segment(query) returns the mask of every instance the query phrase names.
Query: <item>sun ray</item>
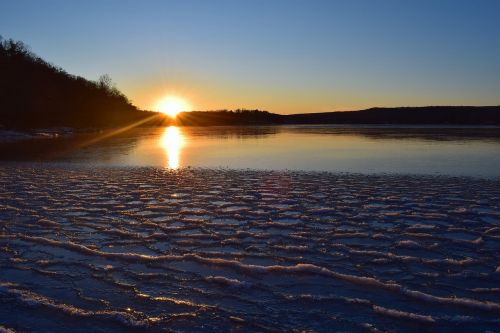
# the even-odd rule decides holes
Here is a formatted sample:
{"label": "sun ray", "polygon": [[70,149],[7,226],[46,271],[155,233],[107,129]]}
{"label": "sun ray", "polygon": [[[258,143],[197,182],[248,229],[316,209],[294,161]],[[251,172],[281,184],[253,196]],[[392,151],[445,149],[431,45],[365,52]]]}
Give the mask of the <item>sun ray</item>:
{"label": "sun ray", "polygon": [[190,107],[188,103],[183,99],[179,97],[175,96],[168,96],[161,99],[156,105],[155,110],[169,116],[172,118],[176,117],[179,112],[189,111]]}

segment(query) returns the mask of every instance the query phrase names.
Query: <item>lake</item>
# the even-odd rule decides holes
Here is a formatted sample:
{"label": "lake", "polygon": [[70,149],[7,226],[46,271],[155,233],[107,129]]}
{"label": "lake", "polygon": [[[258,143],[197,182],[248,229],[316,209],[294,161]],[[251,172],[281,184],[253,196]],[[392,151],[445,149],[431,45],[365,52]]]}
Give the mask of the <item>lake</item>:
{"label": "lake", "polygon": [[470,127],[396,126],[267,126],[245,127],[167,127],[139,128],[116,134],[110,132],[82,134],[69,138],[31,140],[0,145],[3,160],[44,160],[104,166],[158,166],[174,169],[185,167],[227,168],[234,169],[293,170],[365,173],[435,174],[465,176],[500,177],[500,127]]}
{"label": "lake", "polygon": [[[498,252],[500,248],[500,128],[285,126],[281,127],[174,127],[138,128],[125,132],[113,131],[47,139],[25,140],[0,145],[0,247],[0,305],[0,332],[125,332],[488,332],[497,329],[500,308]],[[450,177],[446,175],[462,175],[482,177]]]}

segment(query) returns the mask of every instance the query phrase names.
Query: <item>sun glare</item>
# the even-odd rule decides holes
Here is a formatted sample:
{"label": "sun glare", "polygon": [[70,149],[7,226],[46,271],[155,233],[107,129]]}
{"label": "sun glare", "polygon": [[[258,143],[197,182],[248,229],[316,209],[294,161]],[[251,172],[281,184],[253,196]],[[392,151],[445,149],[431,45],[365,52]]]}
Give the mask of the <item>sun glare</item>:
{"label": "sun glare", "polygon": [[167,96],[162,99],[157,103],[156,108],[157,111],[174,118],[176,117],[178,113],[185,111],[189,111],[190,107],[188,103],[184,99],[174,96]]}
{"label": "sun glare", "polygon": [[184,144],[184,136],[182,132],[178,127],[174,126],[168,126],[165,130],[159,141],[160,146],[164,149],[167,155],[167,167],[171,169],[175,169],[179,168],[180,164],[181,151]]}

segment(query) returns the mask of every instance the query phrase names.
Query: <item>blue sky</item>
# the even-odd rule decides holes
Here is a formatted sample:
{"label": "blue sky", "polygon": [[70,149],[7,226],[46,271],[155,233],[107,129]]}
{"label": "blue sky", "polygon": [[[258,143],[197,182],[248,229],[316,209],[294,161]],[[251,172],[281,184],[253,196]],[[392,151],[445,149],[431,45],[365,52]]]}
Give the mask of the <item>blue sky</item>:
{"label": "blue sky", "polygon": [[356,109],[374,106],[429,105],[498,105],[500,99],[500,0],[461,0],[369,0],[321,1],[317,0],[179,1],[134,1],[120,0],[70,1],[48,0],[44,1],[0,0],[0,33],[3,37],[23,40],[37,54],[72,73],[94,80],[102,73],[109,73],[119,87],[139,107],[151,109],[162,96],[175,95],[186,99],[194,109],[259,108],[281,113],[309,112]]}

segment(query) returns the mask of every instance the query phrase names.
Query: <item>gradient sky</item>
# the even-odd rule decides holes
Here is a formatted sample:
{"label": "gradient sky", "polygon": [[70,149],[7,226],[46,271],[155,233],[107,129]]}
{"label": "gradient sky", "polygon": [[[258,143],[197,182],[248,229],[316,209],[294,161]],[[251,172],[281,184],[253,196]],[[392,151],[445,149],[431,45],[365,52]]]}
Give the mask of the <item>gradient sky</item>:
{"label": "gradient sky", "polygon": [[0,34],[5,38],[12,38],[24,41],[41,57],[71,73],[95,80],[101,74],[108,73],[120,89],[139,107],[149,109],[164,95],[184,96],[196,110],[228,108],[258,108],[280,113],[313,112],[356,109],[374,106],[429,105],[500,105],[500,0],[344,0],[250,0],[246,1],[198,0],[161,1],[93,0],[78,1],[60,0],[0,0]]}

